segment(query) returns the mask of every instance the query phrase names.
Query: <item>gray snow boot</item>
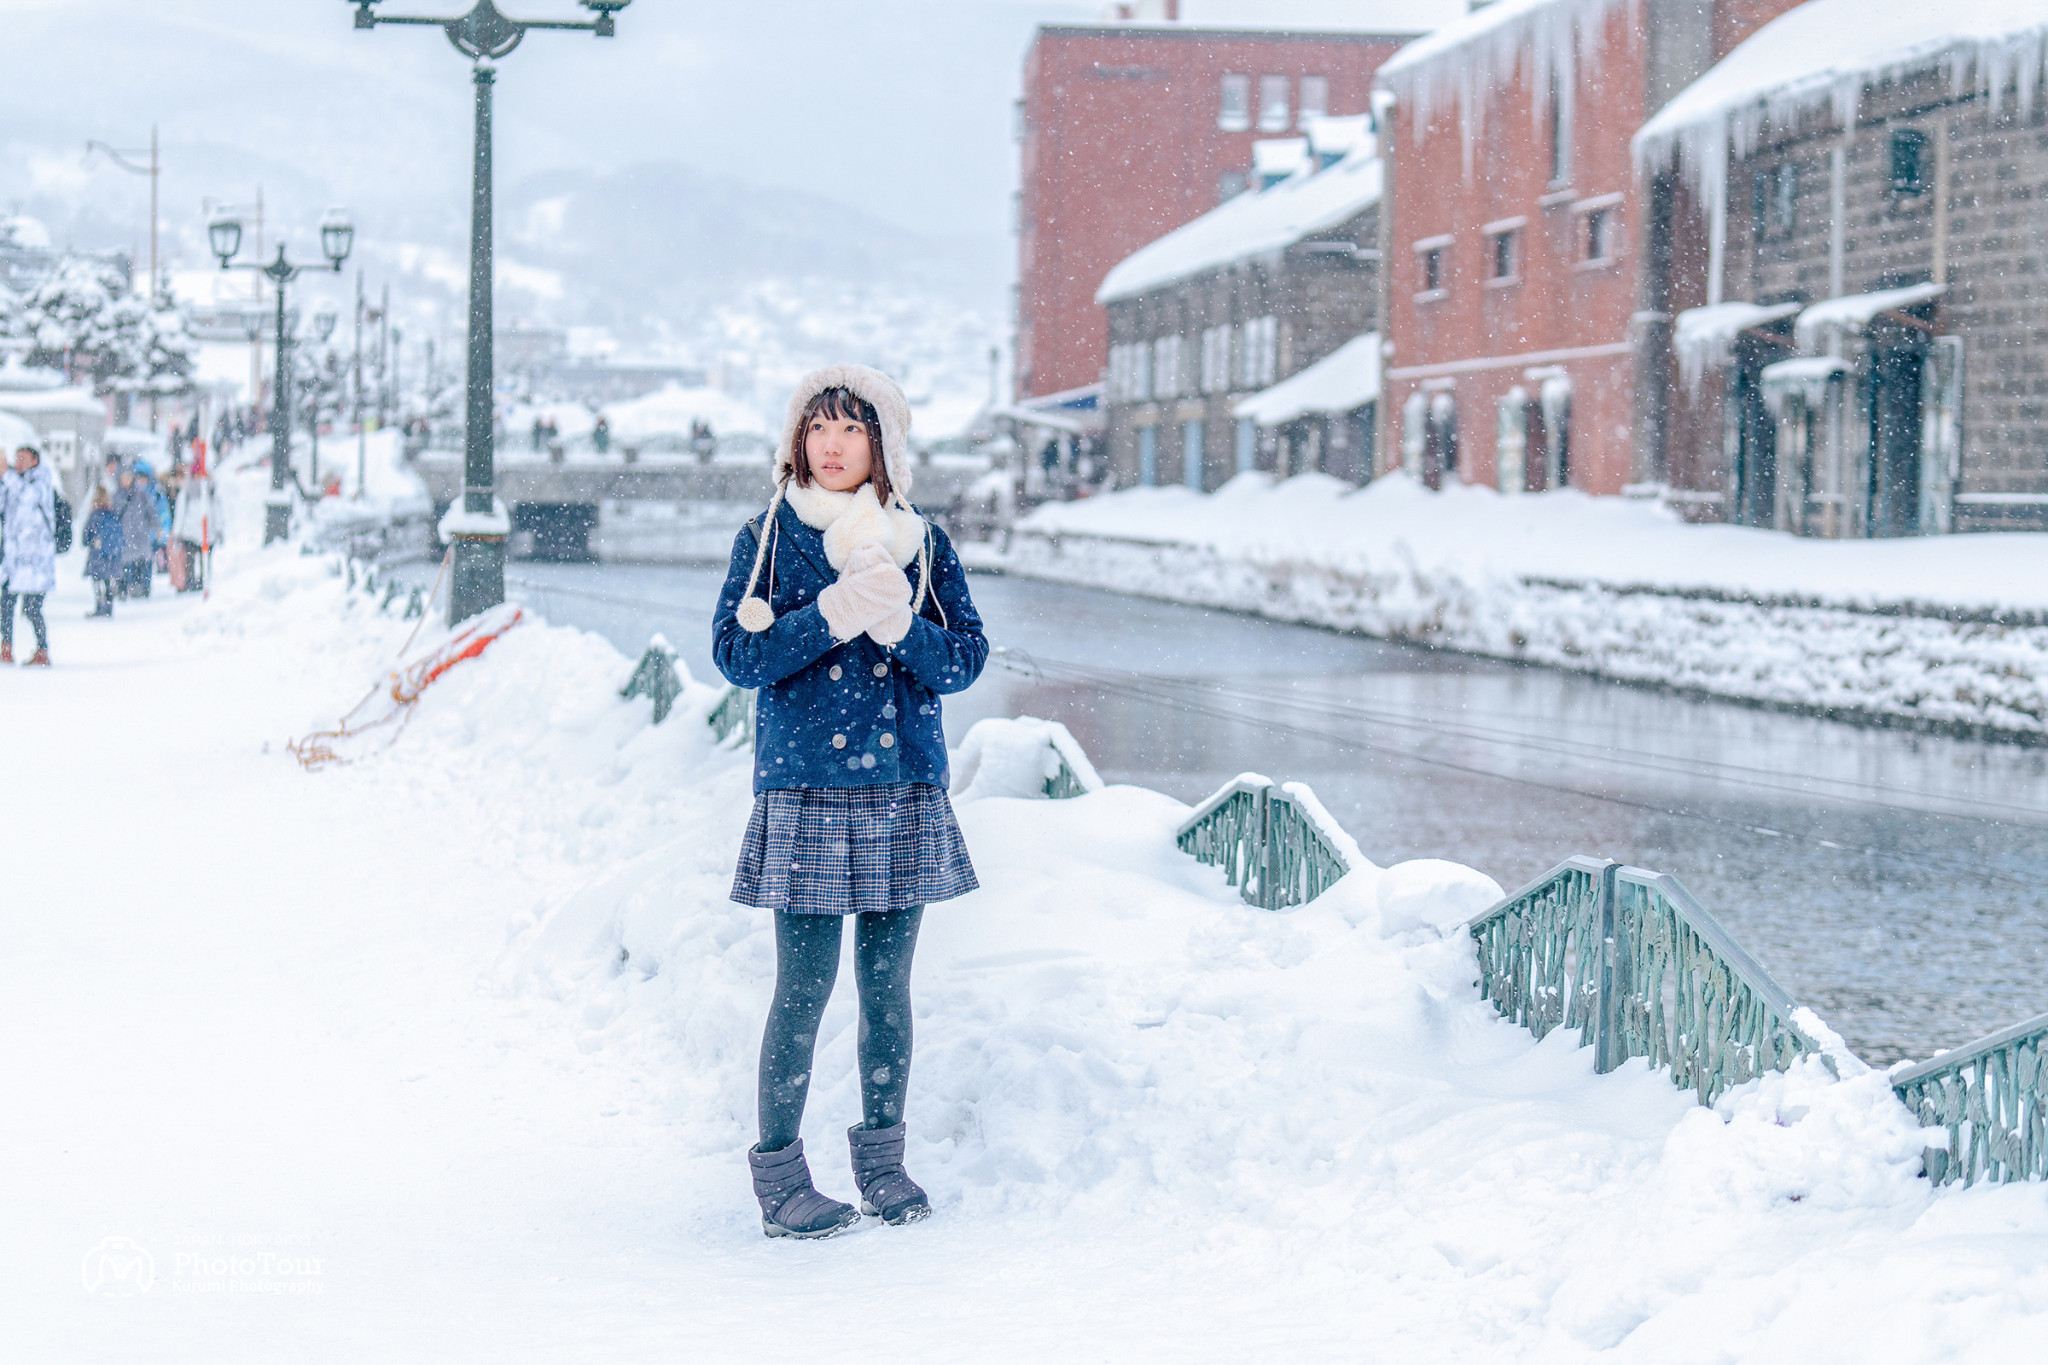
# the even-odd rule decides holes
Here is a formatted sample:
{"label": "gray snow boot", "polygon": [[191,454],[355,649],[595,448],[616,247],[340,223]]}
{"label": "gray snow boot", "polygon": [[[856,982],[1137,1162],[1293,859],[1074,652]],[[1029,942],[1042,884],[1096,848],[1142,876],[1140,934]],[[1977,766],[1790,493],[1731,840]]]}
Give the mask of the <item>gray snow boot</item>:
{"label": "gray snow boot", "polygon": [[871,1129],[858,1124],[848,1130],[853,1172],[862,1199],[861,1210],[864,1214],[882,1217],[886,1224],[899,1225],[921,1220],[932,1213],[928,1196],[902,1169],[907,1135],[907,1123],[900,1122],[890,1127]]}
{"label": "gray snow boot", "polygon": [[778,1152],[762,1153],[756,1145],[748,1153],[755,1193],[762,1209],[764,1235],[771,1237],[820,1238],[835,1235],[858,1223],[860,1215],[851,1205],[825,1197],[813,1188],[801,1139]]}

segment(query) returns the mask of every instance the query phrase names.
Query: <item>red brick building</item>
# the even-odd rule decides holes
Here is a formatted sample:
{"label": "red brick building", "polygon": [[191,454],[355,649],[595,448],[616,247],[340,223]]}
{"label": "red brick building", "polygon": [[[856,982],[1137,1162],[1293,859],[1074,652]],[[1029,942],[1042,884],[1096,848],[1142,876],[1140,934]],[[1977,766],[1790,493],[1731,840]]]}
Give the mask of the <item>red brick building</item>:
{"label": "red brick building", "polygon": [[1642,214],[1629,140],[1644,119],[1747,35],[1798,0],[1501,0],[1407,48],[1380,71],[1381,149],[1389,168],[1382,242],[1386,356],[1382,467],[1406,466],[1433,485],[1447,477],[1519,491],[1570,485],[1598,493],[1617,493],[1636,476],[1635,426],[1638,332],[1670,321],[1644,305],[1646,263],[1638,246]]}
{"label": "red brick building", "polygon": [[1019,111],[1022,177],[1017,208],[1019,280],[1016,304],[1015,381],[1019,398],[1038,397],[1098,383],[1107,364],[1107,316],[1094,296],[1108,270],[1140,247],[1217,206],[1246,185],[1254,140],[1296,131],[1306,117],[1366,113],[1374,72],[1413,34],[1242,30],[1165,22],[1042,26],[1027,55]]}

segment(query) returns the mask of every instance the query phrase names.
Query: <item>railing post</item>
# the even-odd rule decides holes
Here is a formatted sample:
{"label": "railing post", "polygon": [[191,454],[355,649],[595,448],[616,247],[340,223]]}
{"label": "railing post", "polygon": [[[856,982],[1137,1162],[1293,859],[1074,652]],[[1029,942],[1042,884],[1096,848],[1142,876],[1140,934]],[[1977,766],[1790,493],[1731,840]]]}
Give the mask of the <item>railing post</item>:
{"label": "railing post", "polygon": [[1595,1016],[1595,1051],[1596,1073],[1604,1074],[1617,1068],[1619,1060],[1616,1056],[1617,1031],[1615,1013],[1619,1006],[1618,993],[1615,988],[1615,973],[1618,950],[1615,906],[1617,865],[1611,862],[1600,870],[1596,884],[1596,910],[1598,915],[1600,960],[1597,979],[1598,987]]}

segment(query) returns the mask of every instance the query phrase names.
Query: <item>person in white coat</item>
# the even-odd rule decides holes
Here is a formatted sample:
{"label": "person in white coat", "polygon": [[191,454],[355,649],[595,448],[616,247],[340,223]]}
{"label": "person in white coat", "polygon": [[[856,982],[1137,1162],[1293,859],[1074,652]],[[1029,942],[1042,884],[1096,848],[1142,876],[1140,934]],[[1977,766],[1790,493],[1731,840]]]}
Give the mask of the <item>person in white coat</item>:
{"label": "person in white coat", "polygon": [[223,526],[213,481],[203,464],[195,464],[192,472],[185,480],[174,505],[172,536],[184,544],[186,559],[185,586],[181,591],[199,591],[204,588],[210,553],[223,541]]}
{"label": "person in white coat", "polygon": [[37,648],[28,664],[49,667],[48,638],[43,606],[45,596],[55,588],[55,490],[48,470],[43,467],[39,450],[27,445],[16,451],[13,469],[0,476],[0,663],[12,663],[15,599],[22,599],[24,614],[35,633]]}

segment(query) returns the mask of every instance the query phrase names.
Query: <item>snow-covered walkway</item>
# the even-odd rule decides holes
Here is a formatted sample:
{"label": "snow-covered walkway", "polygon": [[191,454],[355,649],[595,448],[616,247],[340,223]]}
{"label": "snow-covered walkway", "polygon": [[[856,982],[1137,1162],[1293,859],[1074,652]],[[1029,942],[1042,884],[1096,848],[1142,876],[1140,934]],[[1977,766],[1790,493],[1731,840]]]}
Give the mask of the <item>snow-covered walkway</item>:
{"label": "snow-covered walkway", "polygon": [[[1179,803],[1133,787],[1057,802],[986,798],[960,807],[985,890],[932,912],[919,958],[911,1162],[938,1206],[931,1222],[801,1246],[763,1240],[745,1183],[755,1049],[773,967],[770,927],[723,896],[747,803],[745,758],[710,747],[697,687],[662,728],[615,692],[630,664],[596,638],[529,622],[437,684],[392,749],[307,775],[280,744],[343,712],[381,672],[408,631],[309,561],[276,554],[227,573],[212,603],[158,600],[87,628],[60,598],[56,671],[0,673],[7,946],[0,956],[1,1319],[8,1361],[719,1360],[2028,1360],[2048,1317],[2048,1189],[1932,1193],[1914,1176],[1920,1140],[1876,1074],[1831,1083],[1818,1067],[1755,1084],[1707,1112],[1637,1065],[1601,1079],[1563,1032],[1538,1045],[1476,998],[1469,945],[1435,931],[1493,893],[1482,877],[1444,863],[1362,871],[1297,912],[1260,913],[1171,845]],[[842,1128],[857,1116],[850,982],[825,1024],[806,1134],[822,1188],[847,1193]],[[84,1286],[114,1237],[150,1254],[155,1281]]]}

